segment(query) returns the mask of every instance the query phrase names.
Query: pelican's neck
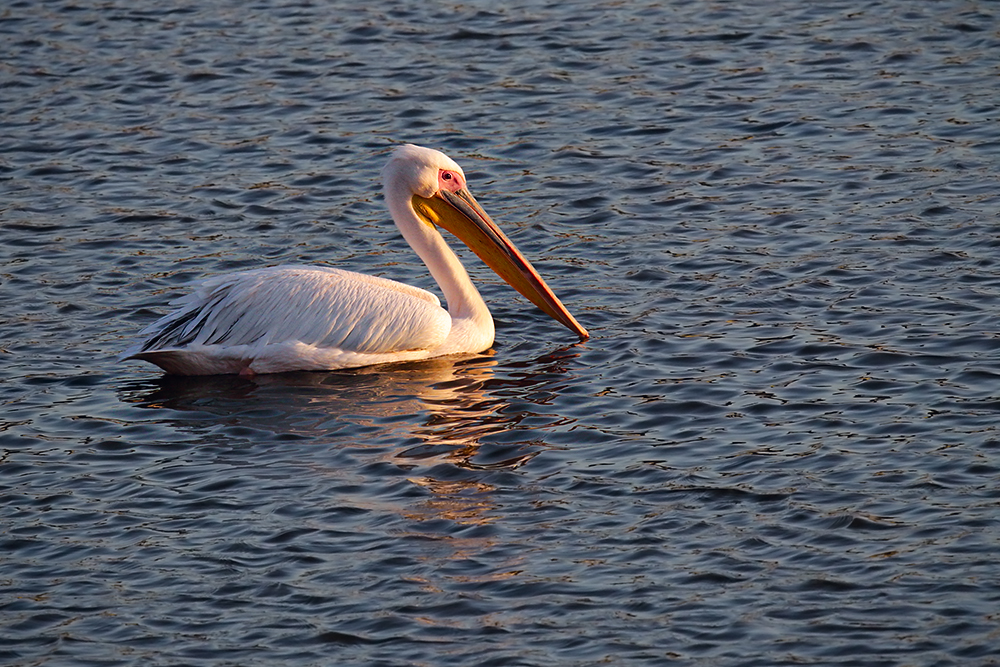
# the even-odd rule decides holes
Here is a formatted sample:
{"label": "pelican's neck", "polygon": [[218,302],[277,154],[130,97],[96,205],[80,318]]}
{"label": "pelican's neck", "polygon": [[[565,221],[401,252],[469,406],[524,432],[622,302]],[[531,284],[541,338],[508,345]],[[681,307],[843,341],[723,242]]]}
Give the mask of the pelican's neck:
{"label": "pelican's neck", "polygon": [[453,319],[469,320],[477,329],[489,331],[490,343],[493,335],[493,320],[488,308],[459,259],[436,229],[419,218],[413,208],[409,197],[397,196],[388,196],[390,213],[407,242],[422,260],[443,292],[449,312]]}

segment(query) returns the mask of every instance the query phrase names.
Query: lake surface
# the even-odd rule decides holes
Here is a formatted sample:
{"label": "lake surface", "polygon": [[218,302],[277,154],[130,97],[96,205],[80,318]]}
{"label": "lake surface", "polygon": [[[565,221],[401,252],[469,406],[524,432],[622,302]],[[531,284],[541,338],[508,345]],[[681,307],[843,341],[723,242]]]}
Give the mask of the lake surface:
{"label": "lake surface", "polygon": [[[375,3],[208,0],[158,3],[21,0],[0,11],[2,129],[0,147],[0,663],[12,665],[827,665],[1000,665],[1000,77],[1000,6],[995,2],[555,2]],[[518,296],[466,251],[462,256],[497,318],[497,345],[484,355],[346,372],[204,378],[165,378],[150,365],[114,359],[194,278],[281,263],[327,263],[436,289],[383,210],[377,172],[398,141],[440,147],[464,165],[472,190],[594,337],[583,343]]]}

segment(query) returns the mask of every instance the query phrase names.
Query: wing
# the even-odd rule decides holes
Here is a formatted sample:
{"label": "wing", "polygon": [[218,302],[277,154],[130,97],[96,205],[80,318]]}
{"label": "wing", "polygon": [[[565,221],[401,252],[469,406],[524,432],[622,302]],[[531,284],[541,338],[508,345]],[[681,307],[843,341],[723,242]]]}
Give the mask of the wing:
{"label": "wing", "polygon": [[432,293],[394,281],[327,267],[281,266],[223,275],[200,282],[194,292],[170,303],[179,308],[143,330],[146,340],[125,352],[121,357],[126,358],[158,351],[209,346],[232,348],[248,345],[258,350],[265,346],[298,343],[312,347],[364,354],[383,354],[401,351],[430,350],[443,343],[451,328],[451,318]]}

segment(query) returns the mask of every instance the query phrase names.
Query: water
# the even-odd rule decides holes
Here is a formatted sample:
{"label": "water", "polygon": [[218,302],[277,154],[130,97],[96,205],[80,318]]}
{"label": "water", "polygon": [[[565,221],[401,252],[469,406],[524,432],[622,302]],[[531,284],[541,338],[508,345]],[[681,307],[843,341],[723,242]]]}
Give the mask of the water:
{"label": "water", "polygon": [[[1000,394],[998,191],[1000,35],[996,2],[905,2],[439,3],[175,2],[170,4],[10,2],[0,16],[3,45],[0,252],[0,503],[0,663],[15,665],[570,665],[997,664],[1000,599]],[[467,253],[462,256],[498,319],[497,345],[483,356],[372,370],[237,378],[172,379],[113,358],[192,278],[284,262],[326,262],[434,288],[383,212],[377,172],[396,140],[443,148],[465,166],[473,191],[593,335],[583,344],[521,299]]]}

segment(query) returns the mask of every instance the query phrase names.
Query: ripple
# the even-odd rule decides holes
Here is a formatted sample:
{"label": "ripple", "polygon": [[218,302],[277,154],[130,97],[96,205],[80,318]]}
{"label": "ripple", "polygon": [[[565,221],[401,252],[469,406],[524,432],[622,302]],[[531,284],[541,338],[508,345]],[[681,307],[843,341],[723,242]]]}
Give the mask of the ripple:
{"label": "ripple", "polygon": [[[996,602],[997,354],[995,257],[995,95],[989,85],[995,11],[888,1],[847,14],[835,3],[577,5],[534,3],[494,7],[317,7],[268,1],[251,6],[181,2],[169,8],[13,3],[0,25],[12,45],[4,86],[14,92],[1,141],[0,283],[7,315],[0,324],[0,495],[5,511],[6,589],[0,659],[12,663],[300,663],[546,665],[689,662],[766,665],[863,661],[961,663],[989,660]],[[386,219],[378,193],[378,169],[395,140],[442,146],[464,164],[477,195],[594,335],[576,345],[466,253],[463,258],[497,319],[497,346],[481,356],[392,368],[255,378],[163,378],[112,359],[193,278],[265,264],[318,261],[434,287]]]}

